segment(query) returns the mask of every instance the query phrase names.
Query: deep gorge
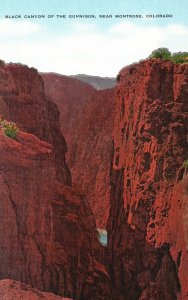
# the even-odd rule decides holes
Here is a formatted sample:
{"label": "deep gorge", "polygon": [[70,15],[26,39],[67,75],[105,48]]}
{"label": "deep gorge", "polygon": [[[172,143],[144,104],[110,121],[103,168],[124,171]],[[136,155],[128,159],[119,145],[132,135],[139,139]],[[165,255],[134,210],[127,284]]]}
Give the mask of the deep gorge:
{"label": "deep gorge", "polygon": [[[115,87],[98,91],[92,86],[77,79],[52,73],[39,74],[37,70],[18,64],[5,64],[2,60],[0,66],[0,117],[15,122],[20,130],[17,139],[7,138],[0,129],[0,198],[1,202],[0,213],[1,217],[0,234],[0,279],[16,280],[42,291],[77,300],[162,300],[188,300],[188,248],[187,211],[188,191],[187,170],[184,163],[187,159],[188,97],[188,64],[176,64],[158,59],[149,59],[123,68],[118,75],[118,81]],[[106,247],[100,243],[97,228],[108,231],[108,241]],[[16,288],[20,288],[20,284],[15,284]]]}

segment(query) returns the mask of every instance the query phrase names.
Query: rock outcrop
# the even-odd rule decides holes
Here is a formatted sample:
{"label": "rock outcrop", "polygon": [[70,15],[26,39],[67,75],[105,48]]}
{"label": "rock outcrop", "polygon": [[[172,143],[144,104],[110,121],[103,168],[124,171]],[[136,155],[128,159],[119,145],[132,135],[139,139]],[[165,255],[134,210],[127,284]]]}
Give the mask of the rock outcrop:
{"label": "rock outcrop", "polygon": [[0,113],[5,119],[10,120],[18,124],[19,128],[35,135],[41,139],[53,145],[55,149],[55,158],[54,162],[56,165],[56,177],[61,180],[66,184],[70,185],[71,181],[71,176],[65,160],[65,154],[67,150],[66,142],[63,136],[62,136],[59,124],[59,112],[55,104],[48,99],[44,92],[44,85],[42,79],[35,68],[28,68],[20,64],[7,64],[1,63],[0,68]]}
{"label": "rock outcrop", "polygon": [[63,298],[59,296],[57,296],[51,293],[45,293],[33,288],[30,286],[20,282],[12,280],[6,280],[6,279],[0,281],[0,299],[3,300],[42,300],[40,299],[47,300],[72,300],[69,298]]}
{"label": "rock outcrop", "polygon": [[104,249],[99,243],[94,217],[89,206],[85,195],[76,189],[70,186],[71,180],[70,172],[65,161],[66,143],[61,133],[58,120],[58,111],[55,104],[51,103],[50,99],[44,95],[43,82],[36,70],[20,65],[9,65],[1,64],[0,71],[1,78],[0,87],[1,114],[2,118],[14,121],[21,128],[16,140],[9,138],[0,130],[0,199],[1,203],[0,210],[1,221],[0,226],[0,279],[12,279],[23,282],[43,291],[52,292],[58,295],[75,299],[108,299],[109,284],[109,278],[103,263],[104,259]]}
{"label": "rock outcrop", "polygon": [[169,61],[153,60],[147,60],[122,69],[118,77],[119,81],[116,99],[114,134],[114,153],[111,174],[111,201],[110,214],[108,222],[108,246],[113,299],[142,300],[161,300],[188,299],[188,233],[187,229],[188,211],[187,207],[188,197],[188,177],[183,163],[187,159],[188,99],[188,64],[176,65]]}
{"label": "rock outcrop", "polygon": [[67,157],[68,164],[71,170],[73,185],[83,190],[86,194],[91,207],[94,213],[96,222],[98,228],[105,228],[109,212],[110,168],[112,144],[113,114],[113,108],[115,89],[109,89],[101,91],[97,91],[90,86],[76,79],[69,77],[50,73],[48,74],[42,74],[44,81],[46,94],[57,104],[60,112],[60,120],[62,132],[66,139],[69,146],[68,148]]}

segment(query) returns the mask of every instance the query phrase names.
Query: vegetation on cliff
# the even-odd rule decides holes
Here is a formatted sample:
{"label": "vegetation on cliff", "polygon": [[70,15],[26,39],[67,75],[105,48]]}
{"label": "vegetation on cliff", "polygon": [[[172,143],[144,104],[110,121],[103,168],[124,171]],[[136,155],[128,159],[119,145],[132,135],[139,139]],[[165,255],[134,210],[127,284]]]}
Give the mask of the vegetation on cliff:
{"label": "vegetation on cliff", "polygon": [[13,139],[16,139],[17,135],[19,131],[19,129],[15,123],[13,122],[8,121],[0,118],[0,127],[6,136],[7,136]]}
{"label": "vegetation on cliff", "polygon": [[158,58],[166,60],[170,60],[174,62],[175,63],[188,63],[188,52],[179,52],[171,53],[168,48],[159,48],[152,51],[152,52],[149,57],[152,58],[156,59]]}

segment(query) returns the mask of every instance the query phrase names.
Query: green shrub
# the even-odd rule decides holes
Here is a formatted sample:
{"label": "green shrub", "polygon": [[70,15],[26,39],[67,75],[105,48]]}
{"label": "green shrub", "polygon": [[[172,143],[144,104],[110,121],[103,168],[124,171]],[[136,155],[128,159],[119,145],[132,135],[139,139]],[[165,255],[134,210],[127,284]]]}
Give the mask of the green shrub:
{"label": "green shrub", "polygon": [[173,61],[175,63],[188,63],[188,52],[181,52],[171,53],[168,48],[159,48],[155,50],[150,54],[149,58],[153,58],[155,59],[159,58],[161,59]]}
{"label": "green shrub", "polygon": [[166,59],[170,59],[171,57],[171,53],[168,48],[159,48],[155,50],[154,50],[149,57],[152,58],[157,58]]}
{"label": "green shrub", "polygon": [[188,52],[176,52],[178,53],[173,53],[171,57],[171,60],[175,63],[188,63]]}
{"label": "green shrub", "polygon": [[10,122],[2,119],[0,119],[0,126],[5,135],[13,139],[16,139],[17,137],[18,131],[19,133],[19,128],[17,126],[14,122]]}

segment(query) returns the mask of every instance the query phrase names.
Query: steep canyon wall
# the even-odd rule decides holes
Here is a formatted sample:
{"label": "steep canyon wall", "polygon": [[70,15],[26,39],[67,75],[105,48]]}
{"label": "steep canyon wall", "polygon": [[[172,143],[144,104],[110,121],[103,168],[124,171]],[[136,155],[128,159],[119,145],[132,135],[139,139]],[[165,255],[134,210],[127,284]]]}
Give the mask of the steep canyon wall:
{"label": "steep canyon wall", "polygon": [[156,60],[147,60],[122,69],[118,77],[119,82],[116,98],[114,129],[114,150],[113,163],[111,171],[111,204],[108,225],[109,242],[108,246],[112,287],[112,292],[114,299],[141,300],[159,300],[188,299],[188,259],[187,218],[188,184],[184,163],[187,157],[188,101],[188,64],[176,65],[168,61]]}
{"label": "steep canyon wall", "polygon": [[66,139],[68,144],[67,161],[71,170],[73,185],[83,190],[87,195],[90,205],[95,216],[96,223],[98,228],[105,228],[107,223],[109,212],[110,178],[110,167],[112,146],[113,113],[115,88],[98,91],[88,84],[82,82],[77,79],[52,73],[42,73],[46,93],[58,106],[60,113],[61,130]]}
{"label": "steep canyon wall", "polygon": [[67,148],[65,140],[61,133],[59,124],[57,107],[44,93],[43,80],[35,69],[16,64],[6,64],[1,61],[0,70],[0,114],[2,118],[15,122],[19,126],[20,131],[16,140],[9,138],[0,129],[0,199],[1,203],[0,210],[1,221],[0,226],[0,280],[9,278],[27,283],[40,290],[51,292],[59,295],[76,299],[108,299],[108,289],[109,278],[103,263],[103,247],[99,244],[94,217],[88,204],[85,194],[71,187],[71,175],[65,159]]}

